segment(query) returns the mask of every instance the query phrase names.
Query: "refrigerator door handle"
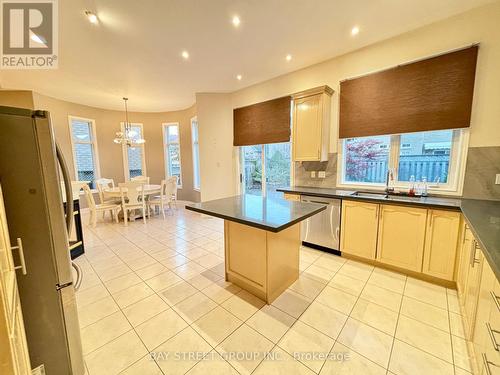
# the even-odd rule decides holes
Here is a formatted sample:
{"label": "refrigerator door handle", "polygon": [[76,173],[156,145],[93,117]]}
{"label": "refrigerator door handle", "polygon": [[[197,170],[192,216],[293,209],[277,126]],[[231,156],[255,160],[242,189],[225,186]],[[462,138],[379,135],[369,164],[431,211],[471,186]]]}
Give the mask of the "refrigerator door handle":
{"label": "refrigerator door handle", "polygon": [[73,221],[73,196],[70,177],[66,162],[58,144],[56,142],[56,155],[61,168],[63,180],[64,181],[66,198],[66,213],[65,211],[66,219],[66,226],[68,234],[70,233]]}
{"label": "refrigerator door handle", "polygon": [[80,266],[74,262],[71,262],[72,267],[74,268],[77,274],[77,278],[75,282],[74,287],[75,291],[78,291],[80,287],[83,280],[83,274],[82,270]]}
{"label": "refrigerator door handle", "polygon": [[[63,180],[64,181],[66,198],[66,213],[65,211],[66,227],[69,238],[73,221],[73,195],[71,182],[66,162],[58,144],[56,142],[56,155],[61,168]],[[77,292],[82,283],[83,279],[83,274],[82,270],[75,262],[71,261],[71,265],[75,270],[77,275],[74,287]]]}

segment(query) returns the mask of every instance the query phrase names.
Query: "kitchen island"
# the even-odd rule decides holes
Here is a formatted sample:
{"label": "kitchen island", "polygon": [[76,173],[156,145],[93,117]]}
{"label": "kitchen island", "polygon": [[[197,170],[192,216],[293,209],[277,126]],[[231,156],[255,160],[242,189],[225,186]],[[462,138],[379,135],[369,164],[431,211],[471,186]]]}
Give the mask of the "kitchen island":
{"label": "kitchen island", "polygon": [[324,210],[326,206],[319,204],[288,201],[282,198],[251,195],[243,195],[187,205],[185,209],[224,219],[225,257],[225,275],[226,279],[269,303],[273,301],[297,279],[299,274],[300,222]]}

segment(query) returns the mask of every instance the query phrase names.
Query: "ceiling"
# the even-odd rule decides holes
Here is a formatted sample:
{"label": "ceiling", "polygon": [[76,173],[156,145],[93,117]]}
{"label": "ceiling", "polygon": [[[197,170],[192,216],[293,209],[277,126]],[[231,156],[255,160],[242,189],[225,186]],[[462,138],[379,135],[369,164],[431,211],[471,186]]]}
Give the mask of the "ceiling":
{"label": "ceiling", "polygon": [[[102,108],[122,109],[122,96],[128,96],[130,109],[134,111],[167,111],[187,108],[194,103],[196,92],[230,92],[325,60],[492,1],[490,0],[227,0],[59,0],[59,68],[55,70],[33,70],[1,71],[0,76],[1,87],[9,89],[29,89],[61,99]],[[91,24],[84,14],[84,10],[94,11],[100,19],[97,25]],[[241,19],[241,25],[236,29],[230,21],[236,13]],[[351,36],[351,30],[357,24],[361,30],[357,36]],[[191,54],[187,61],[180,56],[183,49]],[[288,62],[284,57],[289,53],[294,57]],[[241,82],[235,78],[238,74],[242,75]]]}

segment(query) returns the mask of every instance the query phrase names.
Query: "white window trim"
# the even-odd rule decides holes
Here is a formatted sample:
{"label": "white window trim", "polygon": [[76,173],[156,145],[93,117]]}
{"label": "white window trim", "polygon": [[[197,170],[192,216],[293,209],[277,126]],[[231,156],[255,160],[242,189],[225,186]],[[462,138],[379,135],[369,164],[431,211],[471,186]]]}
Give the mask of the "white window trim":
{"label": "white window trim", "polygon": [[[179,144],[179,162],[181,166],[180,170],[180,174],[179,183],[177,187],[178,189],[182,189],[183,177],[183,173],[181,153],[182,148],[181,147],[181,137],[180,133],[181,131],[179,122],[172,122],[168,123],[163,123],[162,125],[163,147],[165,171],[165,178],[171,177],[169,169],[168,160],[169,156],[167,150],[167,146],[171,144]],[[168,141],[167,133],[166,129],[171,126],[177,126],[179,135],[179,141],[170,143]]]}
{"label": "white window trim", "polygon": [[[127,150],[128,146],[126,144],[122,144],[122,155],[124,170],[124,175],[125,181],[130,181],[130,173],[128,159],[128,154]],[[140,147],[142,154],[142,163],[141,167],[143,176],[147,176],[146,160],[145,144],[143,143],[132,146],[135,147]],[[139,126],[141,129],[141,136],[144,140],[144,128],[142,123],[130,123],[131,126]],[[121,121],[120,126],[123,133],[125,130],[125,123]]]}
{"label": "white window trim", "polygon": [[[449,172],[447,183],[440,183],[438,186],[429,181],[429,192],[436,195],[445,195],[458,196],[462,195],[466,164],[469,140],[469,128],[455,129],[453,133]],[[385,190],[385,183],[346,183],[343,179],[345,171],[344,148],[345,139],[339,139],[337,161],[338,168],[337,173],[337,187],[341,188],[358,190],[362,189],[381,190]],[[400,190],[407,190],[409,187],[409,182],[397,181],[397,167],[399,160],[399,149],[400,139],[399,135],[391,135],[391,145],[389,159],[389,165],[394,168],[396,174],[395,179],[395,189]]]}
{"label": "white window trim", "polygon": [[[98,146],[96,132],[96,124],[95,120],[78,116],[68,115],[68,119],[69,133],[71,145],[72,152],[73,164],[75,176],[75,180],[78,180],[78,168],[76,160],[76,156],[75,143],[85,143],[92,144],[93,148],[95,168],[96,170],[96,180],[101,178],[101,174],[100,167]],[[89,142],[85,141],[81,142],[75,142],[73,138],[73,133],[72,124],[73,120],[88,122],[91,124],[91,134],[92,140]],[[93,189],[90,191],[96,192],[98,189]]]}
{"label": "white window trim", "polygon": [[[190,119],[191,133],[192,158],[193,162],[193,190],[200,192],[201,190],[201,175],[200,171],[199,144],[199,125],[197,122],[197,116],[195,116]],[[198,168],[198,180],[199,186],[195,186],[196,176],[196,165],[194,149],[195,143],[193,135],[193,122],[195,122],[195,120],[197,124],[198,136],[198,141],[197,139],[196,143],[198,146],[198,162],[197,160]]]}

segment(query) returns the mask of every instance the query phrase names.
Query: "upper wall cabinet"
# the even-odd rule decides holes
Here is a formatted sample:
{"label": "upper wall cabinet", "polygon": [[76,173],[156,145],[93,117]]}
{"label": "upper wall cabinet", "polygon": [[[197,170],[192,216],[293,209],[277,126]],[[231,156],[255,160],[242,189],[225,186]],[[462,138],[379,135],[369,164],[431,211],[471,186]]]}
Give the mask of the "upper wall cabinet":
{"label": "upper wall cabinet", "polygon": [[316,88],[297,93],[292,96],[293,100],[293,120],[292,127],[293,131],[292,139],[293,161],[324,161],[328,160],[330,125],[331,99],[334,90],[327,86],[322,86]]}

